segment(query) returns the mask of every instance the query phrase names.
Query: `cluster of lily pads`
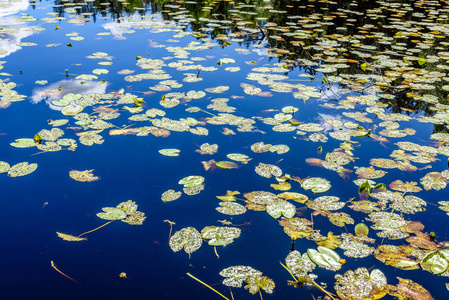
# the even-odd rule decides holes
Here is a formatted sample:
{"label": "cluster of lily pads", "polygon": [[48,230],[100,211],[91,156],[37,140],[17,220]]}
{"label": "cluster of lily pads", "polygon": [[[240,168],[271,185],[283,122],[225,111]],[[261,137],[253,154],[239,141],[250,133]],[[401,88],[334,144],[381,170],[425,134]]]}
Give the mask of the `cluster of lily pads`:
{"label": "cluster of lily pads", "polygon": [[[294,249],[286,258],[287,268],[294,278],[292,286],[314,285],[318,275],[311,273],[318,266],[337,273],[344,264],[337,251],[341,251],[349,260],[373,256],[385,265],[404,270],[421,269],[436,275],[449,277],[449,257],[447,242],[436,242],[420,222],[411,220],[413,214],[424,212],[426,207],[425,192],[444,190],[449,182],[449,171],[441,168],[440,160],[449,157],[447,84],[448,54],[446,4],[426,1],[416,3],[371,1],[367,9],[356,10],[361,3],[351,2],[343,9],[334,0],[308,4],[280,1],[253,1],[248,4],[226,1],[227,13],[220,13],[215,2],[180,1],[164,5],[163,18],[159,14],[145,15],[142,21],[123,16],[125,32],[115,37],[122,39],[143,28],[151,27],[153,34],[171,33],[171,39],[150,44],[164,52],[160,57],[136,57],[134,66],[126,66],[117,73],[122,76],[123,86],[143,82],[150,87],[141,95],[131,89],[106,92],[113,56],[105,52],[94,52],[87,57],[102,66],[74,76],[74,82],[81,87],[91,84],[102,85],[103,93],[67,93],[62,83],[49,84],[45,78],[37,81],[36,97],[48,100],[50,108],[61,111],[65,119],[49,120],[50,128],[24,134],[27,138],[18,139],[10,145],[17,148],[36,148],[43,152],[54,152],[65,149],[75,151],[79,144],[90,146],[107,143],[106,132],[112,137],[121,135],[168,137],[174,132],[194,138],[206,136],[217,127],[223,135],[264,134],[268,127],[267,141],[275,134],[291,138],[289,145],[258,142],[238,149],[249,148],[253,153],[226,153],[228,161],[201,161],[206,172],[214,168],[235,169],[254,160],[253,169],[268,190],[248,191],[238,198],[240,191],[230,191],[218,196],[217,212],[231,216],[266,211],[293,241],[304,238],[316,242],[317,250],[309,248],[302,254]],[[403,299],[417,293],[425,300],[431,295],[419,284],[400,278],[395,286],[389,285],[383,271],[361,267],[335,276],[334,290],[341,299],[379,299],[387,294]],[[201,232],[190,226],[175,232],[168,242],[174,252],[184,249],[189,255],[200,248],[204,239],[212,246],[226,246],[240,236],[240,228],[207,226]],[[271,294],[275,282],[250,266],[234,266],[220,272],[226,286],[241,287],[244,281],[252,294],[262,289]],[[320,168],[323,177],[310,177],[306,168],[297,176],[283,172],[289,164],[271,163],[267,155],[291,154],[303,145],[313,143],[318,149],[317,153],[302,155],[310,168]],[[146,218],[131,200],[114,207],[106,207],[96,216],[109,221],[119,220],[140,226]],[[278,97],[285,98],[288,105],[276,110],[270,101],[266,110],[250,117],[237,111],[241,99],[265,100]],[[14,90],[18,87],[9,73],[2,72],[0,82],[0,109],[27,98]],[[194,83],[207,80],[210,74],[241,72],[246,69],[245,80],[233,86],[217,85],[198,90]],[[346,195],[314,195],[330,191],[334,183],[324,177],[333,172],[355,184]],[[204,176],[192,175],[179,180],[185,194],[193,196],[204,190]],[[61,26],[83,23],[88,16],[77,14],[84,4],[62,3],[54,8],[64,9],[70,17]],[[22,163],[11,167],[5,162],[0,162],[1,171],[12,177],[29,174],[37,168],[37,164]],[[380,152],[366,161],[355,156],[369,143],[389,146],[387,158]],[[23,28],[5,27],[0,32],[14,35],[25,29],[33,31],[46,30],[30,26],[38,19],[24,15],[18,18]],[[417,133],[415,122],[432,124],[435,130],[426,141],[410,142]],[[80,171],[72,170],[69,175],[76,181],[94,181],[100,179],[89,170]],[[196,152],[202,155],[219,154],[219,144],[211,142],[201,144]],[[162,201],[169,202],[179,199],[183,192],[171,189],[161,194]],[[66,33],[69,47],[75,47],[85,39],[76,32]],[[316,227],[313,219],[326,218],[334,227],[334,232]],[[50,13],[40,21],[51,24],[64,20],[56,13]],[[165,148],[158,151],[165,156],[182,156],[181,149]],[[329,112],[307,117],[315,103]],[[356,224],[354,234],[341,230],[356,223],[362,213],[365,223]],[[262,63],[251,53],[266,57],[277,57],[279,61]],[[218,51],[229,46],[238,57],[230,58]],[[409,181],[408,173],[422,172],[419,182]],[[78,241],[84,238],[58,233],[65,240]],[[439,201],[440,210],[449,212],[449,201]],[[405,181],[390,177],[398,171],[404,172]],[[321,88],[307,83],[315,77],[322,82]],[[79,130],[75,135],[65,132],[62,126]],[[36,43],[20,42],[17,47],[34,47]],[[212,48],[220,57],[206,58]],[[303,70],[299,77],[289,72],[296,68]],[[110,32],[98,32],[97,37],[106,37]],[[180,119],[171,117],[180,111],[184,114]],[[379,238],[388,242],[376,247]],[[393,244],[396,239],[404,243],[399,246]],[[368,224],[374,232],[369,237]],[[56,43],[46,47],[63,47]],[[264,152],[264,161],[258,161]]]}
{"label": "cluster of lily pads", "polygon": [[80,237],[84,235],[90,233],[99,229],[105,226],[114,221],[119,220],[125,223],[132,225],[142,225],[146,218],[145,213],[141,212],[137,210],[138,206],[133,200],[129,200],[119,204],[115,207],[106,207],[102,208],[103,212],[97,213],[97,217],[108,221],[110,221],[92,230],[83,233],[77,236],[70,235],[64,233],[56,232],[59,237],[64,240],[69,241],[84,241],[88,239]]}

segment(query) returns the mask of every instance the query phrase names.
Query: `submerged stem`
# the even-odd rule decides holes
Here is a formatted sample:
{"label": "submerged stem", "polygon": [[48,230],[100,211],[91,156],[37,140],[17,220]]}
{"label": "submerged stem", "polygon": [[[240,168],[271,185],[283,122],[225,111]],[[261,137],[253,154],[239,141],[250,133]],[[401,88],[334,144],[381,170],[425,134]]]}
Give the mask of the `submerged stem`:
{"label": "submerged stem", "polygon": [[199,282],[215,292],[216,293],[222,297],[227,300],[228,300],[230,299],[226,297],[222,294],[207,284],[195,277],[189,273],[186,273],[188,276]]}
{"label": "submerged stem", "polygon": [[86,234],[90,233],[99,229],[109,224],[115,220],[111,220],[113,221],[110,221],[94,229],[83,233],[77,236],[78,238]]}
{"label": "submerged stem", "polygon": [[79,284],[81,283],[77,281],[65,274],[56,267],[53,261],[51,261],[51,266],[59,273],[72,281],[77,283]]}
{"label": "submerged stem", "polygon": [[216,246],[214,246],[214,251],[217,257],[218,259],[219,257],[219,256],[217,252]]}

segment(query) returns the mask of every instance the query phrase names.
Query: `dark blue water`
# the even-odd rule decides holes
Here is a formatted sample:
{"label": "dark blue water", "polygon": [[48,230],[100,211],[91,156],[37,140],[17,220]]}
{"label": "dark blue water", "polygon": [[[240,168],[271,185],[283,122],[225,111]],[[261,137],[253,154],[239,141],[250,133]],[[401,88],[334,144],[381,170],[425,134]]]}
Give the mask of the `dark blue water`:
{"label": "dark blue water", "polygon": [[[168,109],[161,107],[158,100],[167,92],[144,94],[161,80],[143,80],[139,82],[126,82],[117,72],[124,69],[136,70],[135,74],[148,72],[136,66],[136,55],[156,59],[174,55],[166,50],[167,46],[180,47],[199,40],[190,36],[175,38],[180,42],[166,41],[173,38],[174,32],[155,33],[148,29],[133,28],[134,32],[121,39],[114,35],[100,36],[96,33],[109,31],[102,26],[120,25],[115,19],[97,17],[82,25],[69,24],[66,19],[55,24],[41,21],[52,9],[53,1],[42,2],[33,9],[26,0],[15,4],[0,17],[1,26],[21,28],[35,26],[46,30],[28,35],[3,35],[4,67],[1,71],[13,75],[0,77],[5,82],[15,82],[17,92],[27,98],[0,110],[0,159],[12,165],[25,161],[38,164],[37,170],[29,175],[15,178],[0,173],[1,200],[0,219],[0,299],[220,299],[218,295],[187,276],[188,272],[209,284],[230,298],[229,288],[221,284],[220,270],[235,265],[247,265],[261,271],[276,283],[273,295],[262,293],[265,299],[311,298],[325,295],[316,289],[287,286],[289,275],[280,265],[290,251],[291,241],[277,221],[264,212],[248,211],[242,215],[231,217],[215,211],[220,201],[215,197],[225,195],[227,190],[238,191],[242,194],[258,190],[279,193],[269,186],[277,181],[261,177],[253,171],[260,162],[277,165],[287,174],[300,177],[325,177],[333,186],[327,193],[316,195],[293,182],[291,192],[303,193],[312,199],[322,195],[339,196],[343,202],[358,195],[354,172],[344,179],[332,171],[307,165],[304,159],[312,157],[324,159],[326,153],[338,148],[341,141],[330,138],[327,143],[315,143],[301,139],[295,132],[275,133],[272,127],[253,117],[273,117],[276,112],[265,112],[269,109],[280,110],[290,104],[300,109],[293,117],[302,122],[323,122],[320,113],[341,117],[341,111],[319,107],[326,102],[315,97],[305,101],[293,98],[292,93],[272,93],[271,97],[250,96],[244,93],[239,83],[253,84],[266,92],[270,89],[245,78],[253,67],[272,66],[278,59],[255,53],[239,54],[234,50],[244,46],[234,42],[229,46],[190,52],[190,57],[204,57],[205,61],[193,62],[208,67],[218,67],[216,72],[201,71],[198,76],[204,80],[194,83],[181,82],[185,73],[197,74],[197,70],[181,71],[166,67],[162,68],[184,86],[171,92],[199,91],[220,85],[231,86],[224,94],[207,93],[206,97]],[[204,121],[211,116],[203,112],[189,113],[184,110],[192,105],[205,109],[212,98],[230,98],[228,105],[236,108],[235,116],[255,119],[258,132],[238,132],[236,125],[199,125],[209,130],[209,136],[200,136],[185,132],[173,132],[167,137],[123,135],[111,136],[108,129],[100,133],[105,141],[100,145],[86,146],[80,143],[75,130],[63,125],[64,137],[77,140],[77,150],[41,153],[37,148],[18,149],[8,145],[18,138],[32,138],[40,129],[51,129],[47,120],[68,119],[73,128],[76,121],[51,108],[48,102],[59,99],[39,97],[38,92],[62,86],[64,93],[114,93],[121,89],[144,99],[143,109],[158,108],[167,112],[166,117],[176,120],[189,117]],[[214,249],[205,242],[191,257],[182,251],[174,253],[168,245],[169,226],[166,219],[175,222],[173,233],[185,227],[194,227],[200,231],[207,226],[222,226],[216,221],[226,219],[235,224],[243,224],[241,237],[228,246],[217,248],[219,259],[214,253]],[[412,279],[421,284],[437,299],[445,299],[445,278],[421,270],[405,271],[386,266],[371,256],[363,259],[348,258],[339,274],[361,267],[376,267],[386,274],[389,284],[397,284],[397,277]],[[411,121],[405,126],[418,130],[413,137],[390,139],[384,144],[369,138],[358,138],[354,152],[357,160],[345,167],[352,170],[354,166],[369,166],[369,158],[385,158],[398,147],[393,142],[409,140],[422,145],[432,145],[428,138],[433,131],[432,125]],[[76,236],[107,223],[95,215],[104,207],[113,207],[127,200],[133,200],[148,217],[140,227],[117,221],[85,236],[89,240],[81,242],[67,242],[57,237],[56,231]],[[449,239],[446,223],[446,214],[433,204],[447,199],[447,191],[422,191],[416,195],[428,202],[427,211],[405,216],[406,220],[421,221],[426,227],[425,232],[435,231],[440,242]],[[205,189],[198,195],[190,196],[183,194],[180,199],[167,203],[161,202],[161,194],[170,189],[183,190],[178,180],[191,175],[205,176]],[[389,169],[386,178],[375,180],[387,184],[397,179],[404,181],[418,181],[426,172],[447,170],[447,157],[440,155],[430,170],[421,170],[415,173]],[[205,171],[200,161],[225,160],[228,153],[247,154],[252,160],[236,169]],[[315,216],[314,227],[324,235],[329,231],[339,234],[353,231],[353,225],[338,228],[321,216]],[[287,144],[291,150],[285,154],[251,152],[250,145],[261,142],[274,144]],[[323,89],[320,75],[314,80],[298,77],[303,71],[286,69],[287,81]],[[134,127],[151,126],[149,122],[128,121],[131,114],[119,105],[121,117],[107,121],[119,127],[130,125]],[[96,67],[110,70],[92,84],[81,85],[75,77],[83,73],[90,74]],[[70,170],[91,170],[101,179],[94,182],[77,182],[69,177]],[[327,284],[327,289],[333,293],[334,272],[317,268],[318,282]],[[94,52],[104,52],[113,57],[111,66],[98,66],[99,60],[86,58]],[[201,155],[195,151],[202,143],[219,144],[218,152],[213,155]],[[302,239],[296,241],[295,249],[302,253],[318,246],[312,241]],[[14,25],[11,16],[33,15],[38,21]],[[251,299],[255,297],[242,288],[232,288],[234,299]],[[163,157],[158,151],[166,148],[181,149],[180,157]],[[351,214],[357,224],[367,217],[346,207],[339,211]],[[400,245],[406,241],[381,241],[372,229],[369,237],[376,238],[376,246],[385,243]],[[64,35],[75,31],[86,39],[74,42]],[[218,66],[217,60],[227,57],[234,58],[237,63]],[[80,283],[65,278],[51,267],[51,260],[64,273]],[[35,42],[38,46],[13,48],[18,42]],[[225,126],[235,131],[236,135],[225,136],[221,132]],[[228,72],[223,69],[229,66],[240,66],[240,72]],[[41,86],[35,84],[35,80],[47,80],[48,84]],[[151,47],[156,42],[166,46],[162,48]],[[62,43],[57,47],[44,47],[51,43]],[[312,211],[307,209],[303,217],[309,218]],[[86,107],[84,112],[92,113],[92,107]],[[318,146],[323,146],[323,153],[317,153]],[[128,278],[119,278],[124,271]],[[367,129],[373,124],[362,123]],[[343,258],[343,250],[336,250]],[[303,204],[293,203],[300,209]],[[177,61],[175,57],[165,63]]]}

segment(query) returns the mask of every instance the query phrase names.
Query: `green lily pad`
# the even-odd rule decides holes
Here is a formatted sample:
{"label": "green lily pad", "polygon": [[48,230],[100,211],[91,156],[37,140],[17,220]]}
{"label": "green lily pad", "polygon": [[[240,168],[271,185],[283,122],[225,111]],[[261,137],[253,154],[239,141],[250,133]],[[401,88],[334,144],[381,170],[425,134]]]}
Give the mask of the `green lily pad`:
{"label": "green lily pad", "polygon": [[168,202],[176,200],[181,197],[182,194],[183,193],[179,191],[177,192],[173,190],[169,190],[165,192],[164,192],[161,197],[163,202]]}
{"label": "green lily pad", "polygon": [[241,162],[246,163],[250,160],[251,160],[247,155],[235,153],[229,153],[231,154],[227,154],[227,158],[232,160]]}
{"label": "green lily pad", "polygon": [[219,205],[221,206],[216,208],[217,211],[223,214],[230,215],[238,215],[242,214],[246,212],[246,208],[242,205],[234,202],[220,202]]}
{"label": "green lily pad", "polygon": [[202,244],[202,240],[201,235],[195,228],[191,227],[186,227],[174,233],[171,237],[169,241],[169,245],[171,249],[175,252],[177,252],[183,249],[186,253],[190,254],[194,252],[200,248]]}
{"label": "green lily pad", "polygon": [[431,252],[424,256],[420,263],[423,270],[425,270],[437,275],[443,273],[448,269],[449,265],[449,260],[448,262],[449,255],[449,251],[445,250],[440,250],[442,251],[436,250],[438,251]]}
{"label": "green lily pad", "polygon": [[282,214],[285,218],[289,219],[295,216],[296,212],[296,207],[292,204],[288,202],[285,200],[278,198],[276,198],[276,199],[267,205],[266,210],[268,214],[272,217],[276,219],[280,217],[281,217]]}
{"label": "green lily pad", "polygon": [[84,107],[82,106],[78,106],[70,105],[65,107],[60,111],[66,116],[72,116],[77,114],[83,111]]}
{"label": "green lily pad", "polygon": [[200,176],[189,176],[180,180],[178,183],[184,185],[185,188],[189,188],[201,185],[204,181],[204,177]]}
{"label": "green lily pad", "polygon": [[9,177],[18,177],[27,175],[35,171],[36,170],[38,165],[36,163],[28,164],[28,162],[23,162],[15,165],[10,168],[7,173]]}
{"label": "green lily pad", "polygon": [[336,252],[331,249],[322,246],[318,246],[318,251],[314,249],[309,249],[308,248],[307,253],[311,261],[317,265],[330,270],[336,271],[340,270],[340,269],[342,265],[339,261],[340,261],[340,257]]}
{"label": "green lily pad", "polygon": [[[336,278],[335,289],[338,295],[342,299],[352,300],[367,299],[381,299],[386,293],[387,280],[384,274],[380,270],[376,269],[372,270],[370,274],[366,268],[359,268],[354,271],[350,270],[342,275],[338,274],[334,277]],[[402,299],[407,299],[407,297]]]}
{"label": "green lily pad", "polygon": [[10,145],[17,148],[28,148],[36,146],[37,144],[34,139],[28,138],[22,138],[20,139],[16,139],[15,142],[11,143]]}
{"label": "green lily pad", "polygon": [[167,156],[174,157],[179,156],[180,150],[176,149],[160,149],[162,150],[157,151],[161,154],[165,156]]}
{"label": "green lily pad", "polygon": [[239,165],[233,162],[227,161],[218,161],[220,162],[216,162],[216,166],[221,169],[236,169],[240,166]]}
{"label": "green lily pad", "polygon": [[120,203],[115,207],[125,212],[127,215],[131,215],[137,212],[138,205],[133,201],[132,200],[128,200],[128,201]]}
{"label": "green lily pad", "polygon": [[227,286],[240,288],[247,277],[252,276],[258,276],[262,275],[262,272],[255,269],[249,266],[248,266],[236,265],[238,266],[233,266],[226,268],[221,271],[220,271],[219,275],[225,278],[222,283]]}
{"label": "green lily pad", "polygon": [[0,173],[4,173],[9,171],[10,167],[9,163],[2,161],[0,161]]}
{"label": "green lily pad", "polygon": [[329,181],[323,178],[317,177],[313,177],[315,178],[309,178],[305,180],[301,183],[302,188],[306,190],[310,190],[314,193],[322,193],[328,191],[331,187],[331,185]]}
{"label": "green lily pad", "polygon": [[60,100],[58,100],[52,101],[52,104],[56,106],[64,107],[70,104],[70,101],[62,99]]}
{"label": "green lily pad", "polygon": [[208,244],[214,246],[222,246],[227,245],[233,242],[235,238],[240,237],[241,229],[234,227],[219,227],[212,226],[204,228],[201,232],[202,238],[208,240]]}
{"label": "green lily pad", "polygon": [[122,210],[118,208],[114,207],[105,207],[101,209],[105,212],[97,213],[97,215],[98,217],[105,220],[118,220],[123,219],[126,217],[126,213]]}

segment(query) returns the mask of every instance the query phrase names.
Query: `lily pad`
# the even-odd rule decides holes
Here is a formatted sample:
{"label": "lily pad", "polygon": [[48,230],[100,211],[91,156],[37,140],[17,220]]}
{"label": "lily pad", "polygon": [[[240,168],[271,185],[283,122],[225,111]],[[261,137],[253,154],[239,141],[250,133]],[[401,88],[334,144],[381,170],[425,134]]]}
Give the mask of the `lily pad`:
{"label": "lily pad", "polygon": [[165,156],[174,157],[179,156],[180,150],[176,149],[160,149],[162,150],[157,151],[161,154]]}
{"label": "lily pad", "polygon": [[445,250],[436,250],[438,251],[431,252],[424,256],[420,263],[423,270],[425,270],[437,275],[444,273],[448,268],[449,266],[449,251]]}
{"label": "lily pad", "polygon": [[180,180],[178,183],[184,185],[185,188],[189,188],[201,185],[204,181],[204,177],[200,176],[189,176]]}
{"label": "lily pad", "polygon": [[230,215],[238,215],[242,214],[246,212],[246,208],[242,205],[234,202],[220,202],[219,205],[221,206],[216,208],[217,211],[223,214]]}
{"label": "lily pad", "polygon": [[105,207],[101,209],[105,212],[97,213],[97,215],[98,217],[105,220],[118,220],[123,219],[126,217],[126,213],[122,210],[118,208],[114,207]]}
{"label": "lily pad", "polygon": [[249,266],[236,265],[238,266],[233,266],[226,268],[221,271],[220,271],[219,275],[225,278],[222,283],[227,286],[232,287],[236,287],[240,288],[247,277],[252,276],[259,276],[263,273]]}
{"label": "lily pad", "polygon": [[202,244],[202,240],[201,235],[195,228],[191,227],[186,227],[174,233],[171,237],[169,241],[169,245],[171,249],[175,252],[177,252],[183,249],[186,253],[190,254],[194,252],[200,248]]}
{"label": "lily pad", "polygon": [[268,204],[266,210],[268,214],[272,217],[276,219],[282,216],[282,215],[286,218],[288,219],[294,217],[296,213],[296,207],[292,204],[282,199],[278,198]]}
{"label": "lily pad", "polygon": [[15,142],[11,143],[10,145],[17,148],[28,148],[36,146],[37,144],[34,139],[28,138],[23,138],[21,139],[16,139]]}
{"label": "lily pad", "polygon": [[9,163],[2,161],[0,161],[0,173],[5,173],[9,171],[10,167]]}
{"label": "lily pad", "polygon": [[208,244],[214,246],[223,246],[233,243],[234,239],[240,237],[241,229],[234,227],[219,227],[211,226],[203,229],[201,233],[203,239],[208,240]]}
{"label": "lily pad", "polygon": [[65,107],[60,111],[66,116],[72,116],[77,114],[83,111],[84,107],[82,106],[78,106],[70,105]]}
{"label": "lily pad", "polygon": [[304,180],[301,184],[302,188],[306,190],[310,190],[314,193],[323,193],[327,191],[331,188],[331,185],[329,181],[323,178],[317,177],[313,177],[315,178],[311,178]]}
{"label": "lily pad", "polygon": [[89,182],[96,181],[100,178],[97,176],[95,176],[91,173],[95,170],[91,170],[80,171],[72,170],[69,172],[69,176],[73,179],[77,181],[84,182]]}
{"label": "lily pad", "polygon": [[183,193],[179,191],[177,192],[173,190],[169,190],[165,192],[164,192],[161,197],[163,202],[168,202],[176,200],[181,197],[182,194]]}
{"label": "lily pad", "polygon": [[10,168],[7,173],[9,177],[18,177],[27,175],[35,171],[36,170],[38,165],[36,163],[28,164],[28,162],[23,162],[15,165]]}
{"label": "lily pad", "polygon": [[227,161],[218,161],[220,162],[216,162],[216,166],[221,169],[235,169],[239,168],[239,165],[233,162]]}
{"label": "lily pad", "polygon": [[336,252],[331,249],[322,246],[318,246],[318,251],[314,249],[309,249],[308,248],[307,253],[311,261],[317,265],[330,270],[336,271],[340,270],[340,269],[342,265],[339,261],[340,261],[340,257]]}

